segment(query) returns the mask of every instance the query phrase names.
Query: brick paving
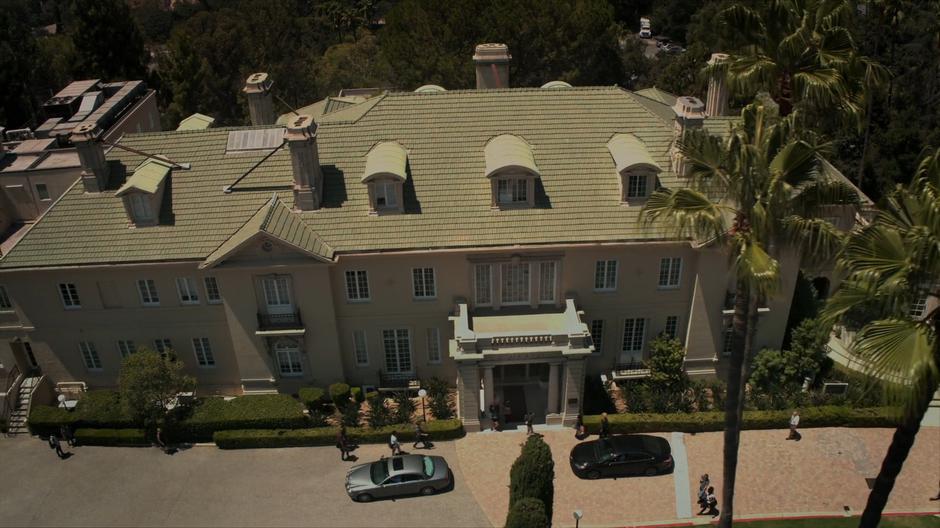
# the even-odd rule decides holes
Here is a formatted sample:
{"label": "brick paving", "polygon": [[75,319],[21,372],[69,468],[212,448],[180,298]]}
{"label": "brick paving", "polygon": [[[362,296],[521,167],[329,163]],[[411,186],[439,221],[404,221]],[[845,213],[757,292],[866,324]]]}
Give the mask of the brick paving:
{"label": "brick paving", "polygon": [[[742,436],[736,494],[736,515],[745,515],[840,512],[848,505],[855,514],[862,512],[869,493],[864,479],[876,475],[891,439],[893,429],[804,429],[802,441],[786,441],[787,430],[745,431]],[[578,508],[585,513],[581,526],[606,526],[658,521],[677,520],[673,475],[585,481],[575,478],[568,464],[568,453],[576,442],[571,430],[544,432],[545,439],[552,448],[556,466],[553,526],[573,526],[572,511]],[[509,470],[525,439],[524,433],[507,432],[471,434],[457,442],[457,452],[467,485],[491,523],[499,527],[504,523],[508,505]],[[938,504],[927,499],[936,494],[940,473],[940,428],[922,428],[889,501],[888,509],[896,511],[937,511]],[[723,433],[684,434],[688,454],[690,497],[696,497],[699,474],[709,473],[720,499]]]}

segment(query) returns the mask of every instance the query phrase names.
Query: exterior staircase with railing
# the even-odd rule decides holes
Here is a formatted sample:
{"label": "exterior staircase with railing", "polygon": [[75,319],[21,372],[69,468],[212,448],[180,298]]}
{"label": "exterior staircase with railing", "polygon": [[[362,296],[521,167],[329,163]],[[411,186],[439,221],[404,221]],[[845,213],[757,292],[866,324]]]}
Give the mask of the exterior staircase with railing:
{"label": "exterior staircase with railing", "polygon": [[9,416],[8,429],[8,435],[12,435],[28,434],[27,420],[30,407],[31,398],[34,390],[41,380],[41,376],[25,377],[20,385],[15,401],[12,404],[12,408]]}

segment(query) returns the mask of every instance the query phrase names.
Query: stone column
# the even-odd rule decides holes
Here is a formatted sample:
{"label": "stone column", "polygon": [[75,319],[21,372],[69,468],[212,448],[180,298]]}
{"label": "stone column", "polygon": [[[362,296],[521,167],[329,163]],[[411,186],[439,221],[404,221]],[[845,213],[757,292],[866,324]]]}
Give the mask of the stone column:
{"label": "stone column", "polygon": [[557,362],[550,364],[548,394],[548,414],[557,414],[559,411],[559,391],[560,375],[559,377],[560,366]]}
{"label": "stone column", "polygon": [[583,393],[584,372],[585,362],[583,359],[569,359],[565,364],[565,372],[563,400],[563,413],[562,417],[564,426],[573,426],[576,420],[579,411],[581,407],[581,401]]}
{"label": "stone column", "polygon": [[494,366],[483,366],[484,394],[484,401],[481,402],[481,407],[485,409],[493,402],[495,394],[494,370]]}
{"label": "stone column", "polygon": [[469,432],[475,432],[480,430],[480,422],[479,418],[480,408],[479,398],[480,384],[479,368],[477,364],[473,363],[460,363],[458,367],[458,412],[463,424],[465,430]]}
{"label": "stone column", "polygon": [[[717,71],[709,78],[705,109],[705,113],[709,117],[726,115],[728,102],[728,93],[726,77],[727,73],[723,71]],[[719,64],[723,64],[729,59],[729,55],[722,53],[713,53],[708,63],[717,69]]]}

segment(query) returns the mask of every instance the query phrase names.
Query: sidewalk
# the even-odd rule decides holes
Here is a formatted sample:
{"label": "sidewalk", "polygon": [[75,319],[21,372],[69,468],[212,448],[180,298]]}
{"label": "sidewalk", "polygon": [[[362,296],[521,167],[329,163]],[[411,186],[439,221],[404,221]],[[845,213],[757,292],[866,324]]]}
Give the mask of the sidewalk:
{"label": "sidewalk", "polygon": [[[892,429],[802,429],[803,439],[798,442],[785,440],[788,430],[746,431],[742,433],[736,489],[735,513],[742,518],[841,512],[861,513],[869,492],[865,479],[875,477],[893,434]],[[676,495],[695,498],[699,474],[708,473],[720,499],[723,433],[684,434],[681,439],[687,452],[687,479],[681,470],[669,475],[588,481],[575,478],[567,462],[570,449],[577,443],[571,430],[543,432],[555,458],[555,477],[554,526],[574,526],[572,512],[578,508],[585,514],[580,526],[609,526],[706,523],[711,519],[704,517],[686,517],[689,507],[677,503]],[[507,432],[503,433],[471,434],[457,442],[457,451],[468,487],[491,523],[498,527],[504,523],[508,505],[509,470],[525,439],[524,433]],[[922,429],[894,489],[887,508],[892,511],[931,512],[937,509],[936,503],[926,500],[936,494],[940,473],[940,427]],[[675,441],[670,434],[657,434],[667,439]],[[688,486],[688,495],[681,492],[682,486]],[[677,470],[684,463],[677,458]]]}

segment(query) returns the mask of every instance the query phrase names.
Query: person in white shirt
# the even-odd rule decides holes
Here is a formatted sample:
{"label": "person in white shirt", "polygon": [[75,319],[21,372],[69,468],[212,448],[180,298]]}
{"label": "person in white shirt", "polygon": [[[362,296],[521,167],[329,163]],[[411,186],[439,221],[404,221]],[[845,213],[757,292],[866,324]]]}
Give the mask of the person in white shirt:
{"label": "person in white shirt", "polygon": [[401,447],[397,437],[394,432],[390,435],[389,444],[392,452],[392,456],[399,455],[401,454]]}
{"label": "person in white shirt", "polygon": [[795,410],[792,414],[789,422],[789,426],[790,432],[786,440],[797,440],[801,437],[797,430],[800,420],[799,411]]}

